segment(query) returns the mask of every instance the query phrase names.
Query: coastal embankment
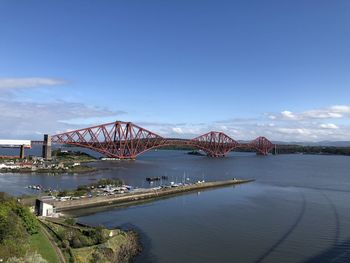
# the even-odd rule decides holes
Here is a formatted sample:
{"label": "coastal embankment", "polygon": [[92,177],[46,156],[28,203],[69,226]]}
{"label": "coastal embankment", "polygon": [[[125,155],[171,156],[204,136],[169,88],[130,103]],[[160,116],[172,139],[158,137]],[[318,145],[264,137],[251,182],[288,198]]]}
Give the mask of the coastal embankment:
{"label": "coastal embankment", "polygon": [[90,208],[115,204],[116,205],[126,205],[129,203],[135,203],[145,201],[145,200],[156,199],[168,196],[205,189],[221,187],[246,183],[251,182],[256,180],[252,179],[246,180],[235,179],[230,180],[211,182],[202,182],[194,184],[186,185],[175,187],[158,188],[144,189],[130,193],[116,195],[104,196],[100,196],[75,200],[60,201],[54,200],[48,202],[54,206],[57,212],[63,212],[71,210],[76,210],[84,208]]}

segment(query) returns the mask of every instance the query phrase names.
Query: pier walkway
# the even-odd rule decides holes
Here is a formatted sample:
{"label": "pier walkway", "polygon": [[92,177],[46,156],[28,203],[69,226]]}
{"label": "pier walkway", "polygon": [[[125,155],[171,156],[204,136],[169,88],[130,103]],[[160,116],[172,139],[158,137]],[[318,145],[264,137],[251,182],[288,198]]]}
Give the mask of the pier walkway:
{"label": "pier walkway", "polygon": [[213,188],[239,184],[246,183],[254,181],[254,179],[247,180],[231,179],[233,180],[210,182],[204,182],[181,186],[176,187],[164,188],[154,189],[156,188],[146,189],[139,191],[134,191],[130,193],[120,194],[105,196],[100,196],[75,200],[60,201],[56,200],[49,200],[44,202],[51,204],[55,209],[57,213],[72,210],[95,207],[114,204],[122,205],[151,199],[155,199],[171,195],[174,195],[187,192],[196,191],[203,189]]}

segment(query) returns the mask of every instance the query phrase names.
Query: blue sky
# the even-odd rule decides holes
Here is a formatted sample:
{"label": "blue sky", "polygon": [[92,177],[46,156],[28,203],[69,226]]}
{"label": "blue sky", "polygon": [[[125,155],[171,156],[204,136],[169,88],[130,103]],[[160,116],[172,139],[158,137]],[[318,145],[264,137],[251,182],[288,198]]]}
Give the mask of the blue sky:
{"label": "blue sky", "polygon": [[295,0],[285,1],[187,1],[34,1],[0,0],[0,119],[0,138],[36,138],[47,132],[52,133],[115,120],[134,121],[164,136],[193,137],[209,130],[221,130],[236,139],[250,139],[262,134],[274,140],[350,140],[350,9],[350,1]]}

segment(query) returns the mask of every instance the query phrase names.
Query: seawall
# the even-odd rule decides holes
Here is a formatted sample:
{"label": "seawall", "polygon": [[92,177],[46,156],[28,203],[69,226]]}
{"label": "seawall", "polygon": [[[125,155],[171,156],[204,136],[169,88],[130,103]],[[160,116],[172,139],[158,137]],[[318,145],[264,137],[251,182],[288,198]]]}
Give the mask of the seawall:
{"label": "seawall", "polygon": [[56,209],[56,212],[61,212],[85,208],[89,208],[102,206],[116,204],[120,205],[142,201],[150,199],[155,199],[167,196],[179,194],[204,189],[222,187],[226,186],[246,183],[251,182],[256,180],[251,179],[249,180],[233,180],[210,182],[198,183],[190,185],[174,187],[170,188],[154,189],[147,189],[147,190],[115,195],[107,196],[101,196],[76,200],[60,201],[50,201],[49,203],[53,204]]}

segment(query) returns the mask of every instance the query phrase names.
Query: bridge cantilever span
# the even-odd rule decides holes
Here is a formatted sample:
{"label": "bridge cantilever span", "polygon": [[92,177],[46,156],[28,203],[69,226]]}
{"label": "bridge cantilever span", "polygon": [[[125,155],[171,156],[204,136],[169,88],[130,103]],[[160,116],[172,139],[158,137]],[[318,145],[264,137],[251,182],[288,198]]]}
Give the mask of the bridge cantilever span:
{"label": "bridge cantilever span", "polygon": [[223,156],[235,148],[240,144],[225,134],[221,132],[218,132],[212,131],[191,140],[193,146],[198,148],[204,151],[209,155],[207,156],[216,157]]}
{"label": "bridge cantilever span", "polygon": [[217,132],[213,131],[197,137],[191,140],[175,139],[168,139],[158,135],[148,130],[130,122],[124,122],[119,121],[86,128],[72,131],[51,136],[52,142],[58,144],[67,144],[91,149],[100,153],[108,157],[123,159],[134,159],[139,155],[151,149],[167,146],[182,145],[188,146],[200,149],[207,153],[208,156],[213,157],[223,156],[236,148],[254,148],[258,154],[265,155],[273,148],[273,144],[269,140],[264,137],[259,137],[249,143],[239,143],[222,132]]}

